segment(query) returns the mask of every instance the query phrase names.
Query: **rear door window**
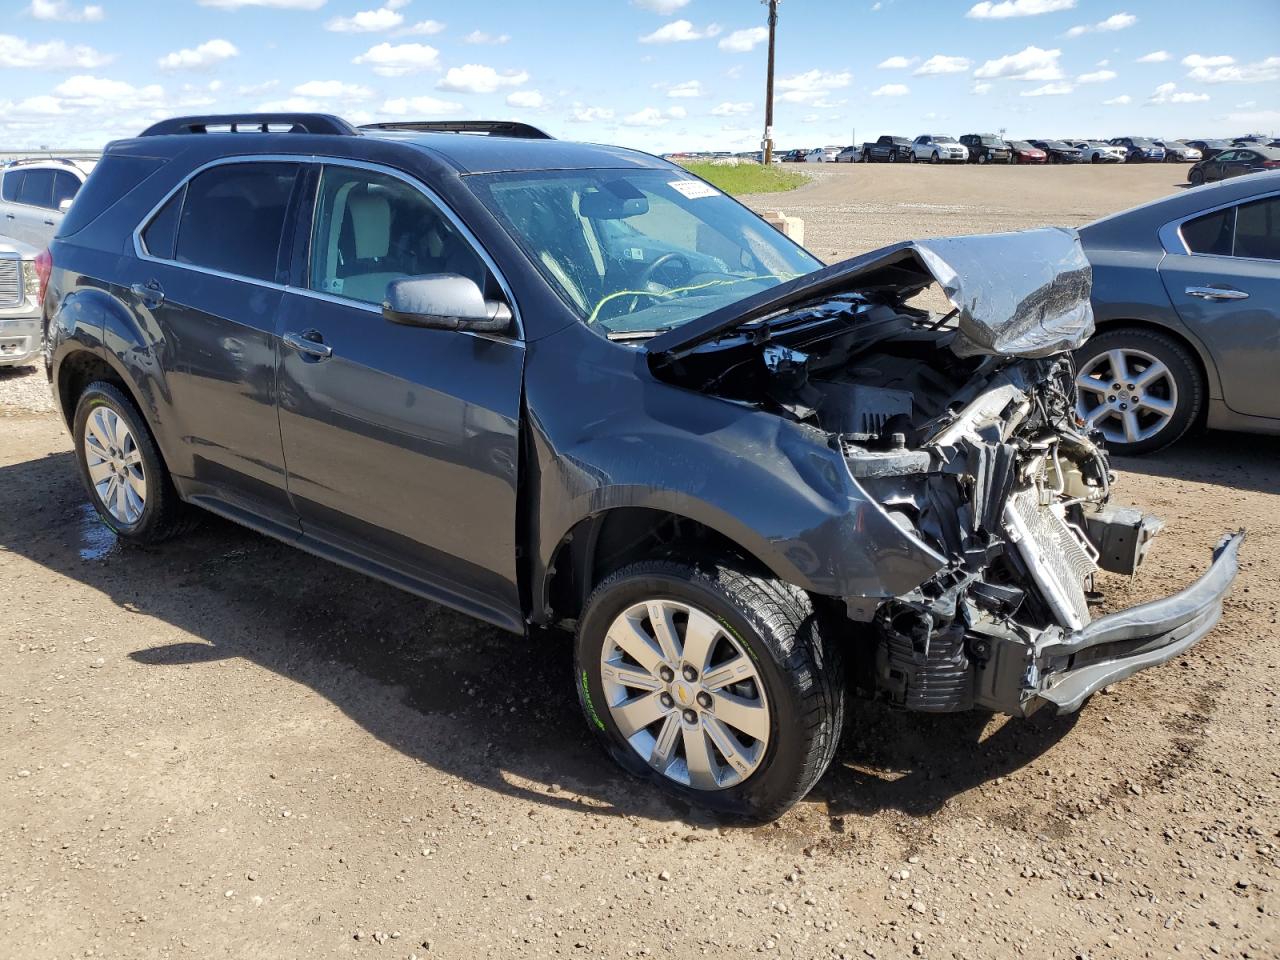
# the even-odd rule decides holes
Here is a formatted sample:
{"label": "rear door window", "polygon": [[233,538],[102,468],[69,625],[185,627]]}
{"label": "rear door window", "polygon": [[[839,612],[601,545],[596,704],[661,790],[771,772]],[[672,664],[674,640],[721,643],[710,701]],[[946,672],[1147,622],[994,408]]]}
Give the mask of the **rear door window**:
{"label": "rear door window", "polygon": [[276,281],[282,234],[291,195],[298,177],[299,164],[294,163],[249,162],[223,164],[199,174],[188,183],[179,221],[175,255],[178,262],[248,278],[266,281]]}
{"label": "rear door window", "polygon": [[1271,197],[1239,205],[1236,214],[1234,256],[1257,259],[1280,260],[1280,197]]}
{"label": "rear door window", "polygon": [[59,210],[63,201],[74,199],[82,183],[76,176],[67,171],[60,170],[54,172],[52,206]]}
{"label": "rear door window", "polygon": [[52,206],[54,171],[45,169],[35,169],[27,171],[18,195],[18,202],[35,206],[47,208]]}

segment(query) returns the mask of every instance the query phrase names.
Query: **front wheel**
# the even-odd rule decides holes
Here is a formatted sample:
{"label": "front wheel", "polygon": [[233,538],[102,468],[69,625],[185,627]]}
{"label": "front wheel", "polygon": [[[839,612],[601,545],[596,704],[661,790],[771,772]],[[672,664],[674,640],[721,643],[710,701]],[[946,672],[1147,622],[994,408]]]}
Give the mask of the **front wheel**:
{"label": "front wheel", "polygon": [[1196,360],[1184,346],[1163,333],[1141,328],[1110,329],[1093,337],[1075,353],[1077,368],[1077,413],[1090,429],[1101,431],[1110,450],[1120,455],[1139,455],[1159,450],[1183,436],[1198,420],[1204,401],[1204,386]]}
{"label": "front wheel", "polygon": [[758,820],[773,820],[808,793],[832,761],[843,721],[845,679],[840,646],[823,628],[808,596],[794,586],[729,565],[697,565],[657,559],[633,564],[609,576],[593,593],[580,620],[575,650],[575,685],[589,725],[621,767],[694,805]]}
{"label": "front wheel", "polygon": [[892,163],[893,162],[897,162],[898,158],[898,154],[897,151],[892,151],[888,156],[888,161]]}
{"label": "front wheel", "polygon": [[983,153],[978,154],[977,162],[984,165],[988,163],[990,159],[989,154]]}
{"label": "front wheel", "polygon": [[1205,181],[1204,172],[1201,170],[1192,170],[1188,176],[1188,181],[1191,186],[1195,187],[1203,185]]}
{"label": "front wheel", "polygon": [[936,164],[940,162],[940,155],[936,151],[931,155],[930,162]]}

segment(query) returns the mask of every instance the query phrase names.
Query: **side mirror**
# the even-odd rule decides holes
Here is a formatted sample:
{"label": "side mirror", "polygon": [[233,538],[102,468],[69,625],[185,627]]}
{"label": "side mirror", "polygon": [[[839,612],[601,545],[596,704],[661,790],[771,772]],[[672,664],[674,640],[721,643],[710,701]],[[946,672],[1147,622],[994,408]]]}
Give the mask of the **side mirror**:
{"label": "side mirror", "polygon": [[58,208],[58,211],[65,214],[71,207],[73,202],[72,198],[65,198],[60,201]]}
{"label": "side mirror", "polygon": [[455,274],[436,274],[395,280],[388,284],[386,297],[382,305],[383,316],[392,323],[435,329],[498,333],[508,333],[513,315],[508,305],[499,301],[486,301],[480,287],[471,279]]}

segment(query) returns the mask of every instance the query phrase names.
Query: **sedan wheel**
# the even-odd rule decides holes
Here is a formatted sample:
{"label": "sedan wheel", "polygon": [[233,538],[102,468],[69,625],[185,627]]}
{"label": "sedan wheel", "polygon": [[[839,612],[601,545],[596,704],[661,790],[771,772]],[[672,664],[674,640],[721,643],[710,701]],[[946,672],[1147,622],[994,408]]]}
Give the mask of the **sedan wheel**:
{"label": "sedan wheel", "polygon": [[101,406],[90,412],[84,433],[82,454],[96,495],[101,505],[121,524],[132,525],[138,522],[144,510],[147,496],[147,481],[140,449],[129,427],[119,415],[109,407]]}
{"label": "sedan wheel", "polygon": [[1137,455],[1158,449],[1180,438],[1197,418],[1202,401],[1199,370],[1185,348],[1162,334],[1142,329],[1110,330],[1093,338],[1077,352],[1077,415],[1090,430],[1098,430],[1116,453]]}

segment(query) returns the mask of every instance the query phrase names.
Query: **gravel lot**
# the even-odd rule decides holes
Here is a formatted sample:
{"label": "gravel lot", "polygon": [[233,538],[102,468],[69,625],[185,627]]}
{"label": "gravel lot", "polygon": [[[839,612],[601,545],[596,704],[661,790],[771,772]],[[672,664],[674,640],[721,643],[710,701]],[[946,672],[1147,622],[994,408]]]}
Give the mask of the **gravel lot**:
{"label": "gravel lot", "polygon": [[[0,955],[18,957],[773,957],[1275,957],[1280,955],[1280,648],[1276,643],[1280,574],[1280,439],[1221,434],[1194,438],[1159,456],[1120,463],[1120,496],[1159,512],[1169,521],[1141,577],[1105,580],[1113,607],[1173,592],[1198,574],[1223,530],[1248,526],[1241,576],[1219,627],[1182,659],[1119,684],[1073,717],[1008,723],[978,714],[930,718],[856,704],[840,758],[809,799],[776,824],[756,829],[715,821],[662,801],[619,773],[589,740],[570,690],[568,644],[550,637],[521,641],[218,520],[162,550],[122,549],[94,518],[77,483],[65,429],[49,411],[43,375],[0,373],[0,580],[7,593],[0,648]],[[804,216],[812,249],[829,260],[910,236],[1080,223],[1173,190],[1182,168],[1009,169],[861,166],[817,169],[814,184],[755,204]]]}

